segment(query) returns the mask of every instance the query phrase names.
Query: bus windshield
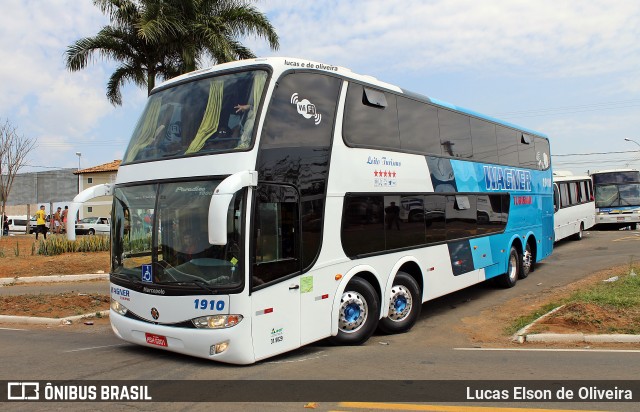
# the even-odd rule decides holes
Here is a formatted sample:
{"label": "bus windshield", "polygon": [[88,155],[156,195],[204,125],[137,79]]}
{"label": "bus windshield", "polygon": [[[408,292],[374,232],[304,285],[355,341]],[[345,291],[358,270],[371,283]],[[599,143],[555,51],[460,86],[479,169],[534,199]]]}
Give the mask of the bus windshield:
{"label": "bus windshield", "polygon": [[112,272],[115,277],[120,277],[132,282],[204,289],[208,291],[237,287],[242,284],[241,253],[239,246],[242,232],[241,223],[243,196],[238,192],[230,203],[228,214],[228,240],[225,246],[209,245],[207,232],[208,210],[212,194],[220,181],[205,181],[160,183],[116,188],[114,194],[114,220],[112,228]]}
{"label": "bus windshield", "polygon": [[161,90],[151,95],[144,111],[134,131],[129,145],[125,154],[123,164],[141,161],[166,159],[190,155],[247,149],[251,146],[257,107],[260,102],[267,76],[266,71],[258,70],[207,77]]}
{"label": "bus windshield", "polygon": [[596,185],[596,207],[600,208],[605,207],[635,206],[640,205],[640,186],[639,182],[634,184],[616,184]]}

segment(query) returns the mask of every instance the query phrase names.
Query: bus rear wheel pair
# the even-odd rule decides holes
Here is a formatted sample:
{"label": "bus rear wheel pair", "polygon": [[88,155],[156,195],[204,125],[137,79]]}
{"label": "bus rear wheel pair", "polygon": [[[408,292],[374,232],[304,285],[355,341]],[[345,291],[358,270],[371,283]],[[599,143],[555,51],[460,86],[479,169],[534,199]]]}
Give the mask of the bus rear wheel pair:
{"label": "bus rear wheel pair", "polygon": [[531,247],[527,242],[523,256],[521,257],[516,247],[512,246],[510,251],[507,272],[497,277],[496,282],[500,287],[509,288],[515,286],[517,280],[526,278],[533,269],[534,258]]}
{"label": "bus rear wheel pair", "polygon": [[370,283],[363,279],[358,277],[353,278],[346,287],[341,299],[338,317],[338,334],[330,339],[333,343],[343,345],[358,345],[367,341],[377,328],[384,333],[401,333],[410,330],[417,320],[421,309],[421,295],[419,286],[413,277],[403,272],[399,272],[395,277],[389,300],[389,313],[387,317],[379,320],[380,310],[380,302],[377,292]]}

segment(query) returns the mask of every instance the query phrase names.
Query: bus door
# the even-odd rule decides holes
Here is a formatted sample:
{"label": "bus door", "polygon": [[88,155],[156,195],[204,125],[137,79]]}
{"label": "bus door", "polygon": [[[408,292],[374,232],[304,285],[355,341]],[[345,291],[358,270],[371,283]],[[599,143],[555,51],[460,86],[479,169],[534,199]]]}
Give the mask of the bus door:
{"label": "bus door", "polygon": [[251,254],[252,260],[251,276],[252,326],[252,337],[256,361],[257,360],[300,347],[300,279],[301,261],[299,205],[299,196],[297,190],[291,186],[262,183],[257,187],[253,217],[253,238]]}

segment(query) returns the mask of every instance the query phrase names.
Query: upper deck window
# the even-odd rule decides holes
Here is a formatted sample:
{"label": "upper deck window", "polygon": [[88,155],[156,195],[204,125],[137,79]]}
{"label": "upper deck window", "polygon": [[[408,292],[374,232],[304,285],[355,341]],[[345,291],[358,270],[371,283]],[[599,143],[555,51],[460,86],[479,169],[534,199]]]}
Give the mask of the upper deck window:
{"label": "upper deck window", "polygon": [[135,130],[124,158],[124,163],[182,157],[188,155],[246,149],[252,145],[253,130],[258,106],[262,96],[267,77],[266,71],[248,71],[238,73],[209,77],[182,84],[157,92],[151,96]]}

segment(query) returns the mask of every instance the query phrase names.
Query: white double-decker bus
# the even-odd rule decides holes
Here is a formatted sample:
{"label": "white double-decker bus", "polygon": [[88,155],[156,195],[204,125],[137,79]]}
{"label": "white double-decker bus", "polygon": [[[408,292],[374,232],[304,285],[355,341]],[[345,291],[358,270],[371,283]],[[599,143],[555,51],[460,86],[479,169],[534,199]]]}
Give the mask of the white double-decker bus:
{"label": "white double-decker bus", "polygon": [[[407,332],[417,320],[423,302],[492,278],[508,288],[527,276],[538,262],[550,254],[553,246],[553,199],[548,138],[543,135],[407,91],[350,70],[301,59],[271,58],[233,62],[181,76],[162,84],[152,92],[120,166],[115,184],[93,187],[77,196],[69,213],[73,215],[80,202],[102,194],[113,194],[111,266],[111,322],[114,332],[125,341],[224,362],[247,364],[326,338],[349,345],[365,342],[377,328],[387,333]],[[415,208],[410,218],[401,216],[399,208]]]}
{"label": "white double-decker bus", "polygon": [[640,219],[640,171],[631,169],[614,169],[594,172],[590,174],[593,180],[595,195],[596,219],[596,225],[606,227],[612,227],[616,228],[629,227],[636,230]]}
{"label": "white double-decker bus", "polygon": [[590,176],[582,176],[574,175],[569,172],[553,172],[554,188],[554,205],[555,211],[554,216],[555,242],[568,237],[578,240],[582,239],[584,231],[594,226],[595,222],[595,206],[592,182]]}

